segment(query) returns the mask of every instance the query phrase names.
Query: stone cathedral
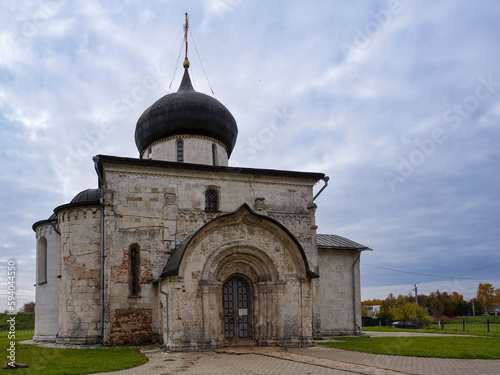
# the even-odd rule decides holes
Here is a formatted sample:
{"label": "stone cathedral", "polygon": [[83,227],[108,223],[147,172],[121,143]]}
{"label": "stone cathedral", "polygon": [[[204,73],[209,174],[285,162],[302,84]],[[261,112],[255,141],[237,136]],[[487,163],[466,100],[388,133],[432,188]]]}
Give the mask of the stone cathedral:
{"label": "stone cathedral", "polygon": [[173,350],[200,350],[232,345],[314,346],[314,339],[326,335],[359,333],[361,324],[359,258],[362,251],[370,248],[336,235],[317,234],[313,188],[316,183],[327,184],[328,178],[321,173],[230,167],[227,162],[235,146],[238,131],[236,121],[228,109],[213,97],[193,90],[189,74],[189,62],[186,57],[183,77],[178,91],[164,96],[147,108],[136,123],[135,140],[139,153],[138,158],[98,155],[93,158],[98,188],[81,191],[69,203],[58,206],[49,218],[35,223],[37,264],[35,329],[34,340],[86,344],[100,343],[114,345],[158,342]]}

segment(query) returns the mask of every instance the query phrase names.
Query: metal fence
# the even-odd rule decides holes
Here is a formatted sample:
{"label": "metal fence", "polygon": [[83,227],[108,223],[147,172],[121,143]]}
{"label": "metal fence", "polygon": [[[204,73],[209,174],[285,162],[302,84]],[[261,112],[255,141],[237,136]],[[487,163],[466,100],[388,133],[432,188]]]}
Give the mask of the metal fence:
{"label": "metal fence", "polygon": [[500,332],[500,322],[492,322],[488,320],[481,322],[472,322],[467,319],[455,319],[453,320],[442,320],[435,323],[431,324],[429,328],[441,330],[452,331],[475,332]]}
{"label": "metal fence", "polygon": [[[422,322],[413,322],[428,329],[448,331],[477,332],[487,332],[500,333],[500,322],[487,320],[481,321],[471,321],[466,318],[460,319],[440,320],[429,324]],[[385,319],[371,318],[362,317],[362,327],[381,326],[390,326],[392,322]]]}

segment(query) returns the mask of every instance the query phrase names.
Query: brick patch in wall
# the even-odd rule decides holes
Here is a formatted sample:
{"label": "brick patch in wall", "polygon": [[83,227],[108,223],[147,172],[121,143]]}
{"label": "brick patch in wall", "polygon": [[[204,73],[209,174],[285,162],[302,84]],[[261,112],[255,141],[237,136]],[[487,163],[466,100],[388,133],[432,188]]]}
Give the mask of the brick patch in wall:
{"label": "brick patch in wall", "polygon": [[154,342],[159,340],[159,336],[152,331],[152,309],[115,309],[115,315],[111,329],[110,340],[112,345],[134,344],[134,345]]}

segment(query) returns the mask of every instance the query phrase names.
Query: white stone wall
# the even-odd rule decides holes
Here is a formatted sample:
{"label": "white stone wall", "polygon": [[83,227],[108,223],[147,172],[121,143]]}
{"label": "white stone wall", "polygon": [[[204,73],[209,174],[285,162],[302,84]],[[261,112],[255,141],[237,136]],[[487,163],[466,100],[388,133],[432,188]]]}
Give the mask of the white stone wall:
{"label": "white stone wall", "polygon": [[[240,173],[231,174],[219,172],[140,167],[127,165],[104,164],[104,173],[106,184],[104,198],[106,209],[105,216],[106,240],[106,321],[105,340],[116,343],[125,338],[124,332],[138,327],[130,322],[139,319],[143,327],[151,327],[152,335],[160,338],[165,326],[164,295],[158,303],[157,285],[150,284],[159,277],[167,259],[169,251],[197,231],[209,221],[223,214],[232,212],[246,203],[259,214],[270,216],[286,227],[298,240],[306,252],[310,269],[317,272],[318,261],[315,240],[314,207],[310,206],[314,181],[299,178],[251,175]],[[128,277],[129,269],[128,250],[131,244],[138,244],[141,249],[141,298],[128,297]],[[205,192],[207,187],[214,188],[219,192],[219,212],[205,212]],[[317,294],[314,289],[311,293],[314,309],[318,311]],[[314,280],[313,288],[317,285]]]}
{"label": "white stone wall", "polygon": [[[157,310],[158,306],[158,299],[157,286],[152,283],[159,275],[166,262],[166,253],[164,249],[162,230],[152,224],[146,227],[125,230],[117,228],[114,222],[113,207],[106,206],[106,233],[105,237],[106,261],[105,317],[106,315],[105,339],[113,344],[132,343],[138,344],[154,340],[160,340],[160,329]],[[140,251],[139,260],[139,292],[137,296],[130,296],[130,262],[129,255],[130,247],[136,243]]]}
{"label": "white stone wall", "polygon": [[[110,215],[106,215],[111,231],[128,231],[149,230],[160,231],[165,251],[174,246],[195,232],[208,221],[222,214],[233,212],[246,202],[257,213],[272,217],[289,229],[305,249],[312,271],[317,267],[317,253],[315,247],[315,233],[314,208],[307,208],[312,201],[312,188],[315,181],[294,178],[248,175],[241,173],[232,174],[219,172],[162,169],[138,167],[122,165],[111,165],[105,168],[105,174],[107,193],[106,204],[110,205]],[[215,187],[219,192],[219,212],[205,212],[205,192],[207,187]]]}
{"label": "white stone wall", "polygon": [[[104,342],[115,344],[160,341],[166,324],[164,296],[159,297],[157,280],[166,264],[169,252],[211,220],[221,215],[233,212],[246,203],[257,213],[273,218],[285,226],[300,243],[307,255],[310,270],[317,273],[318,261],[315,240],[314,207],[311,203],[314,181],[295,177],[266,176],[241,173],[232,173],[109,164],[104,166],[105,242],[105,308]],[[100,220],[101,208],[98,204],[89,206],[75,206],[63,208],[57,212],[60,230],[60,268],[58,312],[59,318],[59,336],[57,341],[61,343],[92,343],[100,340],[100,251],[101,229]],[[283,272],[283,278],[291,287],[280,292],[283,299],[302,294],[310,307],[302,311],[293,310],[281,324],[284,332],[295,331],[295,319],[303,320],[299,341],[307,343],[311,335],[310,321],[319,315],[317,281],[299,281],[289,272]],[[130,270],[129,249],[136,244],[140,248],[139,296],[130,296]],[[205,192],[207,188],[217,189],[219,196],[219,211],[205,212]],[[260,292],[274,300],[273,293],[261,286]],[[195,294],[200,292],[198,283],[189,289]],[[176,306],[175,301],[170,304],[171,312],[184,306]],[[50,289],[53,300],[57,299],[55,289]],[[58,315],[46,313],[43,319]],[[173,336],[186,334],[172,331]],[[56,319],[52,318],[53,327]]]}
{"label": "white stone wall", "polygon": [[[354,323],[353,294],[352,271],[352,266],[359,254],[357,250],[345,250],[319,249],[319,289],[321,305],[321,335],[347,335],[356,333],[356,327]],[[361,305],[360,284],[359,259],[354,268],[356,287],[356,319],[357,323],[361,328]]]}
{"label": "white stone wall", "polygon": [[37,254],[37,271],[40,260],[39,257],[39,246],[40,240],[44,237],[47,241],[47,282],[36,285],[35,309],[35,325],[34,340],[41,341],[55,341],[59,330],[59,323],[58,319],[59,311],[59,306],[60,278],[57,277],[61,274],[60,263],[60,237],[49,222],[36,226],[36,232]]}
{"label": "white stone wall", "polygon": [[180,136],[167,139],[154,144],[150,148],[152,153],[149,153],[149,148],[143,153],[142,158],[147,159],[170,161],[177,162],[177,140],[182,139],[184,143],[183,147],[184,153],[184,162],[188,163],[208,165],[213,165],[212,145],[215,145],[216,149],[216,166],[228,166],[228,153],[224,146],[217,141],[208,137],[196,136]]}
{"label": "white stone wall", "polygon": [[59,308],[59,336],[56,342],[65,343],[73,343],[90,344],[99,341],[100,315],[100,215],[101,210],[99,204],[90,206],[77,206],[60,209],[57,213],[59,226],[61,234],[61,272]]}

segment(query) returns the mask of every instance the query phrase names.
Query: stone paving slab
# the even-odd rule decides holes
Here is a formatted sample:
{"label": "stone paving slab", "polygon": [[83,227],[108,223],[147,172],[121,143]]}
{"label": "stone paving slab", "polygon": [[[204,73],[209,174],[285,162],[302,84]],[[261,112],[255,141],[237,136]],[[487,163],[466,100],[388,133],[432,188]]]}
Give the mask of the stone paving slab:
{"label": "stone paving slab", "polygon": [[[500,360],[478,360],[425,358],[384,355],[347,351],[319,346],[308,348],[282,348],[253,346],[224,348],[214,351],[190,353],[170,353],[153,346],[142,348],[141,353],[148,357],[149,362],[136,368],[109,373],[117,375],[168,375],[172,374],[197,375],[319,375],[327,374],[336,375],[351,375],[355,374],[376,375],[466,375],[474,374],[485,375],[500,375]],[[45,344],[50,347],[61,347],[61,345]]]}
{"label": "stone paving slab", "polygon": [[311,348],[293,348],[287,349],[290,353],[332,360],[358,364],[376,368],[416,375],[469,375],[473,374],[488,375],[500,375],[500,360],[455,359],[428,358],[385,355],[348,351],[323,347],[313,347]]}
{"label": "stone paving slab", "polygon": [[66,349],[66,348],[73,349],[100,349],[109,347],[110,346],[105,346],[101,344],[91,345],[79,345],[73,344],[75,345],[67,344],[59,344],[52,342],[43,342],[35,341],[31,339],[27,340],[19,341],[20,345],[21,344],[35,345],[39,347]]}
{"label": "stone paving slab", "polygon": [[399,375],[408,374],[403,372],[377,368],[371,366],[356,364],[358,363],[350,363],[343,361],[333,360],[329,358],[320,356],[313,356],[309,355],[310,351],[303,351],[303,353],[295,353],[289,350],[291,349],[262,347],[236,347],[232,348],[224,348],[215,351],[219,353],[236,354],[248,354],[252,353],[275,358],[327,368],[331,370],[337,370],[344,371],[348,373],[352,373],[368,375]]}
{"label": "stone paving slab", "polygon": [[149,362],[141,366],[107,374],[120,375],[168,375],[172,374],[193,375],[353,375],[353,373],[302,363],[295,362],[256,354],[235,355],[229,354],[211,352],[185,353],[174,353],[160,352],[147,354]]}

